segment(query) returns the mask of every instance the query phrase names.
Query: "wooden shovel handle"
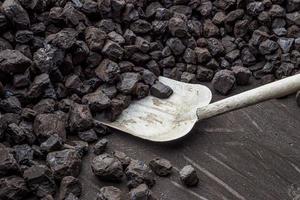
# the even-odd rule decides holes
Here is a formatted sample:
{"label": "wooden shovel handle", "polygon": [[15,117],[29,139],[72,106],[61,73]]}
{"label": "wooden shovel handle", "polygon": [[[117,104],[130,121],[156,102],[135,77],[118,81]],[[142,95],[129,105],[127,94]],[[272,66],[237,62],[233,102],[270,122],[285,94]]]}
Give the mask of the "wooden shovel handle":
{"label": "wooden shovel handle", "polygon": [[270,83],[248,91],[239,94],[225,99],[208,105],[197,109],[197,114],[198,120],[209,118],[225,113],[242,108],[262,102],[268,100],[285,96],[293,93],[300,90],[300,74],[295,75],[278,81]]}

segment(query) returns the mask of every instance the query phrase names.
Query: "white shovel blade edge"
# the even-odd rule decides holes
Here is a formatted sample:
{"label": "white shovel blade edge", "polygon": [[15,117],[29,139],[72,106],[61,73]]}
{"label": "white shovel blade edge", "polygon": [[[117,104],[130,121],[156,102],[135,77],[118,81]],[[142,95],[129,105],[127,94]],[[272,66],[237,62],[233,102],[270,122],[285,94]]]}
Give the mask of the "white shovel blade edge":
{"label": "white shovel blade edge", "polygon": [[162,142],[174,140],[184,136],[192,129],[197,120],[196,112],[197,108],[208,105],[211,101],[212,95],[211,91],[205,86],[197,84],[188,84],[163,77],[159,77],[159,81],[172,88],[174,92],[168,99],[160,99],[150,95],[145,98],[144,99],[132,102],[130,106],[126,109],[123,112],[116,121],[112,122],[107,121],[100,115],[96,117],[100,122],[108,126],[147,140]]}

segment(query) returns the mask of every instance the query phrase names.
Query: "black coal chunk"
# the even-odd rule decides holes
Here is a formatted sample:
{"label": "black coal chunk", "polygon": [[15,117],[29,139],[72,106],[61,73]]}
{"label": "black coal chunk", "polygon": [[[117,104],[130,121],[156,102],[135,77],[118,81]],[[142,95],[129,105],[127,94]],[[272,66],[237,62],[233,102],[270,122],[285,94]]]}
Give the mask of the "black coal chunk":
{"label": "black coal chunk", "polygon": [[150,190],[146,184],[142,184],[137,187],[133,189],[129,192],[129,199],[132,200],[139,199],[143,199],[156,200],[157,199],[153,194],[151,190]]}
{"label": "black coal chunk", "polygon": [[118,182],[122,180],[123,174],[123,170],[121,162],[116,158],[106,153],[100,155],[95,157],[92,161],[91,166],[93,173],[102,180],[111,181],[116,181]]}
{"label": "black coal chunk", "polygon": [[178,37],[185,37],[189,36],[189,34],[187,24],[185,20],[178,16],[174,16],[169,20],[168,25],[169,30],[173,36]]}
{"label": "black coal chunk", "polygon": [[180,178],[183,183],[187,186],[194,186],[198,184],[199,180],[199,178],[198,178],[196,170],[190,165],[188,165],[184,167],[180,170]]}
{"label": "black coal chunk", "polygon": [[44,73],[35,77],[28,90],[26,96],[30,99],[38,99],[42,97],[42,96],[46,94],[47,90],[50,89],[51,85],[51,82],[48,74]]}
{"label": "black coal chunk", "polygon": [[148,22],[144,20],[140,19],[136,20],[135,22],[131,23],[130,28],[133,32],[139,34],[143,34],[148,32],[152,29],[152,25]]}
{"label": "black coal chunk", "polygon": [[0,146],[0,176],[10,175],[19,171],[19,168],[18,164],[13,155],[8,148],[5,148]]}
{"label": "black coal chunk", "polygon": [[29,191],[23,178],[16,176],[7,176],[9,177],[0,178],[0,199],[7,200],[21,200],[25,198],[25,197],[29,195]]}
{"label": "black coal chunk", "polygon": [[158,81],[156,81],[156,82],[150,89],[150,91],[151,95],[152,95],[159,98],[167,98],[173,94],[173,90],[168,86]]}
{"label": "black coal chunk", "polygon": [[89,130],[93,125],[93,120],[92,115],[90,111],[89,106],[80,104],[74,103],[71,108],[70,110],[69,117],[69,126],[71,131],[73,132]]}
{"label": "black coal chunk", "polygon": [[26,142],[27,138],[27,133],[25,129],[14,123],[12,123],[8,125],[6,131],[6,137],[7,141],[11,144],[24,144]]}
{"label": "black coal chunk", "polygon": [[33,60],[34,68],[40,73],[49,73],[55,70],[62,64],[64,56],[64,52],[61,50],[50,45],[46,45],[46,47],[45,48],[41,48],[36,51],[33,56]]}
{"label": "black coal chunk", "polygon": [[117,87],[119,91],[125,94],[132,94],[136,87],[138,82],[141,78],[140,74],[138,73],[127,72],[122,74],[121,73],[120,82]]}
{"label": "black coal chunk", "polygon": [[55,194],[56,186],[53,175],[51,171],[47,166],[43,165],[35,165],[25,170],[23,175],[29,188],[35,195],[39,197],[43,197],[47,195],[51,195]]}
{"label": "black coal chunk", "polygon": [[5,15],[11,22],[16,29],[24,29],[28,28],[30,24],[30,20],[27,12],[21,5],[17,0],[5,0],[2,5],[2,10]]}
{"label": "black coal chunk", "polygon": [[89,129],[91,130],[82,131],[78,132],[78,137],[82,140],[86,142],[94,142],[99,139],[98,138],[98,137],[96,133],[93,129]]}
{"label": "black coal chunk", "polygon": [[[66,130],[65,123],[61,116],[56,114],[40,114],[35,117],[33,128],[34,126],[34,132],[40,141],[42,142],[46,140],[51,136],[55,134],[56,134],[61,138],[64,140],[66,139]],[[55,125],[55,126],[52,125],[56,124]]]}
{"label": "black coal chunk", "polygon": [[233,72],[228,70],[222,70],[218,72],[217,72],[214,77],[213,80],[213,85],[214,89],[223,95],[227,95],[233,87],[236,81],[236,79]]}
{"label": "black coal chunk", "polygon": [[76,177],[79,175],[81,168],[81,157],[77,151],[72,149],[67,149],[65,150],[52,152],[47,155],[47,163],[50,167],[53,172],[55,178],[57,179],[61,179],[65,176],[72,176]]}
{"label": "black coal chunk", "polygon": [[177,56],[183,54],[186,48],[180,39],[176,38],[170,38],[166,43],[167,47],[168,45],[169,47],[173,53],[173,54]]}
{"label": "black coal chunk", "polygon": [[121,200],[121,190],[115,187],[111,186],[101,187],[99,194],[98,192],[97,195],[96,200]]}
{"label": "black coal chunk", "polygon": [[17,114],[21,113],[22,109],[21,104],[18,98],[14,96],[11,96],[6,99],[2,100],[0,100],[0,111],[6,112],[9,113],[17,113]]}
{"label": "black coal chunk", "polygon": [[77,197],[80,197],[82,190],[82,186],[78,179],[72,176],[67,176],[63,178],[60,184],[59,192],[59,196],[58,198],[59,200],[63,200],[67,198],[69,194],[72,194]]}
{"label": "black coal chunk", "polygon": [[113,152],[114,157],[116,157],[121,163],[123,167],[124,170],[130,163],[131,161],[131,158],[127,156],[124,152],[116,151]]}
{"label": "black coal chunk", "polygon": [[108,140],[104,138],[104,139],[99,140],[94,146],[93,149],[94,154],[98,155],[102,154],[105,150],[108,143]]}
{"label": "black coal chunk", "polygon": [[279,47],[278,43],[269,39],[263,42],[259,45],[259,50],[262,55],[264,55],[272,53],[278,49]]}
{"label": "black coal chunk", "polygon": [[247,85],[249,82],[251,76],[251,72],[248,68],[240,66],[236,66],[232,67],[232,70],[236,78],[236,83],[239,85]]}
{"label": "black coal chunk", "polygon": [[214,71],[210,69],[208,69],[202,66],[198,66],[197,69],[196,76],[197,80],[204,82],[208,82],[212,80],[214,75]]}
{"label": "black coal chunk", "polygon": [[9,74],[13,74],[22,73],[31,65],[32,61],[19,51],[15,50],[5,49],[7,50],[0,51],[0,72],[6,73]]}
{"label": "black coal chunk", "polygon": [[52,135],[44,142],[40,145],[41,150],[48,153],[49,152],[59,150],[62,148],[63,144],[63,139],[59,136],[57,134],[53,134],[55,135]]}
{"label": "black coal chunk", "polygon": [[18,145],[14,146],[15,157],[18,164],[22,165],[26,165],[30,166],[32,162],[34,155],[34,150],[27,144],[23,144],[25,145]]}
{"label": "black coal chunk", "polygon": [[172,170],[172,166],[170,162],[170,161],[167,160],[162,158],[156,158],[152,160],[149,163],[150,168],[151,168],[154,173],[160,176],[167,176],[171,174]]}
{"label": "black coal chunk", "polygon": [[46,38],[46,41],[51,44],[57,47],[62,49],[67,50],[74,46],[76,42],[76,38],[78,34],[79,33],[75,30],[70,28],[65,28],[57,33],[50,35]]}
{"label": "black coal chunk", "polygon": [[108,57],[109,58],[115,60],[121,60],[123,56],[124,52],[124,49],[117,43],[113,41],[109,40],[107,40],[103,48],[102,49],[102,53]]}
{"label": "black coal chunk", "polygon": [[102,81],[110,83],[113,83],[119,79],[119,75],[120,71],[119,65],[115,62],[111,60],[107,59],[104,59],[96,69],[95,72],[96,74]]}
{"label": "black coal chunk", "polygon": [[37,114],[52,113],[55,111],[56,107],[56,101],[52,99],[46,98],[47,99],[43,99],[36,104],[33,108],[33,109]]}
{"label": "black coal chunk", "polygon": [[152,171],[144,162],[136,160],[131,160],[130,164],[127,167],[125,171],[126,176],[128,181],[127,184],[129,188],[135,188],[140,185],[140,184],[145,183],[150,187],[152,187],[155,183],[154,174]]}

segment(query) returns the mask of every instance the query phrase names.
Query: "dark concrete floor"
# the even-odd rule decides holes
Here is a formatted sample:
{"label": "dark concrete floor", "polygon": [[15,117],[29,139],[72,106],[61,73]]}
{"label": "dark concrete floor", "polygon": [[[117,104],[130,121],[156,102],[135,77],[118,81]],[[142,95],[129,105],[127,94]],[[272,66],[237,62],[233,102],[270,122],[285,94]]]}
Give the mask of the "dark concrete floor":
{"label": "dark concrete floor", "polygon": [[[189,135],[182,139],[171,143],[155,143],[142,140],[117,131],[107,136],[110,141],[108,151],[118,150],[124,152],[129,156],[135,159],[139,159],[147,162],[156,157],[162,157],[171,161],[174,167],[173,174],[168,178],[156,178],[157,183],[152,189],[158,198],[164,200],[238,200],[296,200],[300,195],[300,110],[297,106],[293,95],[288,98],[273,100],[216,117],[198,123]],[[114,185],[122,189],[124,194],[128,192],[125,183],[115,184],[100,181],[92,174],[89,162],[95,156],[91,154],[85,157],[82,171],[80,177],[82,181],[84,190],[81,200],[94,200],[98,190],[103,186]],[[186,188],[179,182],[178,170],[187,164],[194,164],[200,178],[200,184],[194,188]],[[235,90],[236,94],[251,87],[245,87]],[[214,94],[214,101],[225,97]]]}

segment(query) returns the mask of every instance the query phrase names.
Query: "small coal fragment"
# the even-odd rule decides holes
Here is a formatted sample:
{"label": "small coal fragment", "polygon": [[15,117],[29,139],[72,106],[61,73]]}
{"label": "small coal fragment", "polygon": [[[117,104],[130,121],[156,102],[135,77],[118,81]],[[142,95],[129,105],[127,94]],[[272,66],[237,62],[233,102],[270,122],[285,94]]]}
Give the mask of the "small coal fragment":
{"label": "small coal fragment", "polygon": [[111,60],[107,59],[104,59],[96,69],[95,72],[96,74],[102,81],[110,83],[113,83],[119,79],[119,74],[120,70],[119,65],[115,62]]}
{"label": "small coal fragment", "polygon": [[6,137],[7,141],[11,144],[24,144],[26,142],[27,136],[26,138],[27,132],[23,128],[18,125],[14,123],[12,123],[8,125],[6,131]]}
{"label": "small coal fragment", "polygon": [[210,38],[207,40],[208,46],[208,48],[212,56],[222,55],[223,54],[225,50],[222,44],[218,39],[214,38]]}
{"label": "small coal fragment", "polygon": [[154,173],[160,176],[166,176],[170,175],[172,171],[172,167],[171,163],[167,160],[162,158],[156,158],[152,160],[149,163],[150,168],[151,168]]}
{"label": "small coal fragment", "polygon": [[88,104],[92,112],[98,112],[103,110],[104,109],[108,108],[110,106],[111,102],[110,98],[103,92],[100,90],[97,91],[86,95],[82,98],[82,102]]}
{"label": "small coal fragment", "polygon": [[212,80],[214,75],[214,71],[210,69],[208,69],[202,66],[198,66],[196,76],[197,80],[201,81],[202,82],[208,82]]}
{"label": "small coal fragment", "polygon": [[109,58],[115,60],[121,60],[123,56],[124,52],[124,49],[117,43],[113,41],[109,40],[107,40],[103,48],[102,49],[102,53],[108,57]]}
{"label": "small coal fragment", "polygon": [[186,48],[182,42],[179,38],[170,38],[166,43],[166,44],[171,50],[175,56],[177,56],[183,54]]}
{"label": "small coal fragment", "polygon": [[0,199],[7,200],[21,200],[25,198],[29,195],[29,191],[23,178],[16,176],[7,176],[9,177],[0,178]]}
{"label": "small coal fragment", "polygon": [[[40,114],[35,117],[33,128],[34,128],[34,132],[37,136],[40,141],[42,142],[49,138],[51,136],[55,134],[56,134],[65,141],[66,137],[66,133],[65,124],[61,117],[62,116],[60,116],[56,114]],[[55,126],[52,125],[56,124],[55,125]]]}
{"label": "small coal fragment", "polygon": [[46,142],[41,143],[40,147],[42,151],[47,152],[47,153],[50,152],[54,151],[59,150],[62,148],[63,144],[63,139],[56,134],[52,135],[45,141]]}
{"label": "small coal fragment", "polygon": [[35,195],[39,197],[43,197],[47,195],[50,195],[55,194],[56,186],[53,175],[51,171],[47,166],[43,165],[35,165],[25,170],[23,176],[26,181],[26,183],[29,188]]}
{"label": "small coal fragment", "polygon": [[34,68],[40,73],[49,73],[53,71],[58,68],[59,65],[62,64],[64,57],[64,52],[61,50],[50,45],[46,45],[46,46],[47,47],[38,49],[33,55],[33,60]]}
{"label": "small coal fragment", "polygon": [[130,28],[134,33],[139,34],[144,34],[148,32],[152,29],[152,25],[148,22],[144,20],[140,19],[136,20],[135,22],[131,23]]}
{"label": "small coal fragment", "polygon": [[51,99],[42,99],[41,101],[36,104],[33,108],[34,111],[38,114],[49,113],[53,113],[55,110],[56,103],[55,100]]}
{"label": "small coal fragment", "polygon": [[79,132],[78,133],[78,137],[82,140],[86,142],[94,142],[99,139],[98,138],[98,137],[96,133],[93,129],[90,129],[90,130]]}
{"label": "small coal fragment", "polygon": [[223,95],[227,95],[233,87],[236,81],[236,79],[233,72],[228,70],[222,70],[218,72],[217,72],[214,77],[212,82],[213,84],[214,89],[219,92],[219,93]]}
{"label": "small coal fragment", "polygon": [[269,40],[267,40],[263,42],[259,45],[259,50],[262,55],[264,55],[272,53],[278,49],[279,47],[279,45],[274,41],[267,39]]}
{"label": "small coal fragment", "polygon": [[106,113],[107,117],[110,121],[113,121],[117,119],[117,118],[122,112],[125,108],[125,104],[124,100],[116,98],[113,98],[111,102],[111,106],[110,110]]}
{"label": "small coal fragment", "polygon": [[150,190],[146,184],[142,184],[137,187],[133,189],[129,192],[129,199],[131,200],[142,199],[155,200],[157,199],[153,194],[151,190]]}
{"label": "small coal fragment", "polygon": [[133,93],[137,99],[141,99],[146,97],[147,95],[148,97],[149,91],[150,90],[148,85],[146,85],[143,83],[139,82],[139,84],[138,82]]}
{"label": "small coal fragment", "polygon": [[181,38],[181,37],[185,37],[189,36],[189,34],[187,24],[183,19],[178,16],[175,16],[171,18],[168,23],[168,27],[170,31],[173,36]]}
{"label": "small coal fragment", "polygon": [[124,152],[116,151],[113,152],[114,157],[116,157],[121,163],[123,167],[124,170],[130,163],[131,161],[131,158],[127,156]]}
{"label": "small coal fragment", "polygon": [[81,141],[74,140],[72,141],[68,141],[68,144],[65,144],[65,146],[68,145],[70,145],[71,148],[76,150],[80,156],[81,157],[82,157],[86,154],[87,154],[89,150],[89,146],[88,143],[80,140]]}
{"label": "small coal fragment", "polygon": [[143,72],[142,77],[144,82],[149,85],[153,85],[156,81],[157,79],[158,81],[158,78],[154,73],[150,71],[145,69]]}
{"label": "small coal fragment", "polygon": [[5,0],[2,5],[2,10],[5,15],[10,21],[16,29],[24,29],[28,28],[30,24],[30,20],[27,12],[26,11],[17,0]]}
{"label": "small coal fragment", "polygon": [[152,187],[155,183],[154,174],[152,171],[144,162],[136,160],[131,160],[130,164],[128,166],[125,171],[126,176],[128,181],[127,184],[129,188],[135,188],[140,185],[140,184],[145,183],[150,187]]}
{"label": "small coal fragment", "polygon": [[196,81],[196,75],[188,72],[183,72],[180,78],[180,81],[187,83],[195,83]]}
{"label": "small coal fragment", "polygon": [[71,132],[85,131],[91,128],[93,124],[92,115],[88,106],[75,103],[74,103],[71,108],[70,110],[69,117],[69,125]]}
{"label": "small coal fragment", "polygon": [[295,69],[295,65],[291,63],[287,62],[282,62],[281,64],[275,72],[275,76],[277,79],[281,79],[285,77],[287,77],[291,75],[292,75],[293,70]]}
{"label": "small coal fragment", "polygon": [[152,95],[158,98],[162,98],[162,99],[170,97],[173,93],[173,90],[168,86],[158,81],[156,81],[156,82],[150,89],[150,91],[151,95]]}
{"label": "small coal fragment", "polygon": [[72,194],[77,197],[80,197],[82,190],[82,186],[78,179],[72,176],[67,176],[63,178],[60,184],[59,192],[59,196],[58,198],[59,200],[63,200],[67,198],[69,194]]}
{"label": "small coal fragment", "polygon": [[199,180],[198,175],[197,177],[197,172],[195,170],[191,165],[188,165],[184,167],[180,170],[180,178],[183,183],[187,186],[194,186],[198,184]]}
{"label": "small coal fragment", "polygon": [[121,75],[120,82],[117,86],[118,90],[123,93],[126,94],[132,94],[135,89],[138,82],[141,78],[140,74],[136,73],[129,72],[125,73],[124,73]]}
{"label": "small coal fragment", "polygon": [[198,64],[199,63],[203,63],[207,62],[211,59],[211,55],[209,51],[205,48],[201,48],[197,47],[195,48],[195,52]]}
{"label": "small coal fragment", "polygon": [[235,66],[231,68],[233,69],[232,70],[236,78],[236,83],[239,85],[247,85],[249,82],[249,80],[251,76],[251,71],[247,68],[239,66]]}
{"label": "small coal fragment", "polygon": [[11,96],[6,99],[2,100],[0,100],[0,111],[2,111],[8,113],[17,113],[17,114],[21,113],[22,107],[21,109],[21,104],[18,98],[17,98],[13,96]]}
{"label": "small coal fragment", "polygon": [[19,167],[18,164],[13,155],[9,150],[8,148],[2,148],[1,146],[0,151],[0,176],[10,175],[19,171]]}
{"label": "small coal fragment", "polygon": [[32,61],[19,51],[15,50],[5,49],[7,50],[0,51],[0,72],[6,73],[9,74],[13,74],[22,73],[31,65]]}
{"label": "small coal fragment", "polygon": [[44,73],[35,77],[29,88],[27,92],[27,97],[30,99],[37,99],[45,95],[47,89],[49,89],[51,84],[50,79],[48,74]]}
{"label": "small coal fragment", "polygon": [[77,37],[78,33],[77,31],[71,28],[65,28],[57,33],[49,35],[46,39],[46,41],[56,47],[60,48],[64,50],[67,50],[71,48],[75,45],[76,41],[76,37]]}
{"label": "small coal fragment", "polygon": [[102,154],[105,150],[108,143],[108,140],[104,138],[104,139],[99,140],[94,146],[93,149],[94,154],[98,155]]}
{"label": "small coal fragment", "polygon": [[99,194],[98,192],[97,195],[96,200],[121,200],[121,190],[115,187],[111,186],[101,187]]}
{"label": "small coal fragment", "polygon": [[50,167],[53,172],[55,178],[60,180],[61,179],[65,176],[72,176],[76,177],[79,175],[81,168],[81,157],[77,151],[75,150],[70,149],[66,149],[66,150],[52,152],[47,155],[47,163]]}
{"label": "small coal fragment", "polygon": [[17,162],[21,165],[25,165],[30,166],[32,162],[34,154],[34,152],[32,148],[29,145],[25,144],[23,145],[18,145],[14,146],[15,156]]}
{"label": "small coal fragment", "polygon": [[116,158],[106,153],[105,153],[95,157],[92,161],[91,166],[93,173],[102,180],[110,181],[114,181],[118,182],[122,180],[123,174],[123,170],[121,162]]}

